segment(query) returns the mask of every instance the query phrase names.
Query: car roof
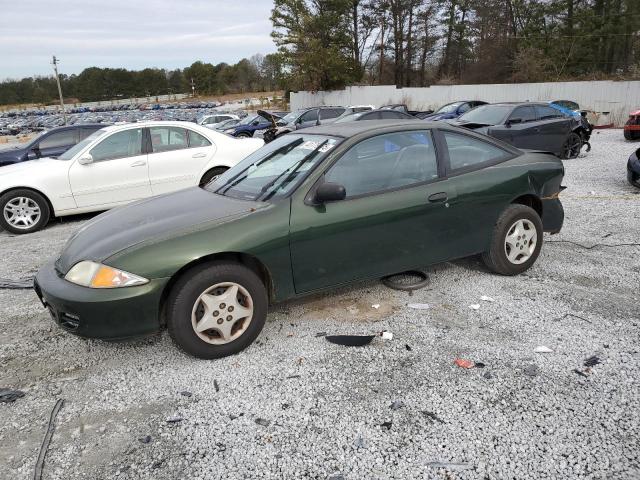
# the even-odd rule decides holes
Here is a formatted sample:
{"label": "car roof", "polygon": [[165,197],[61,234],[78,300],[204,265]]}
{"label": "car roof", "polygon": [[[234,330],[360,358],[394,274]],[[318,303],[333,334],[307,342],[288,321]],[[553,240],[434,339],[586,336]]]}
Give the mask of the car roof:
{"label": "car roof", "polygon": [[382,132],[394,129],[391,127],[407,127],[412,130],[418,127],[425,129],[431,128],[450,129],[457,129],[448,124],[440,122],[430,122],[416,119],[415,121],[409,120],[389,119],[391,120],[374,120],[358,122],[359,121],[341,123],[339,124],[332,123],[311,127],[304,129],[304,133],[333,136],[348,138],[366,132]]}

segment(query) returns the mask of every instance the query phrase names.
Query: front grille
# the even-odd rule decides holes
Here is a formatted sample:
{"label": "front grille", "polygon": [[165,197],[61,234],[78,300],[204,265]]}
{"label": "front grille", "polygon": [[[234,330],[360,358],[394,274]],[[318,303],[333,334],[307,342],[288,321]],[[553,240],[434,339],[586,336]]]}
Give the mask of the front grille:
{"label": "front grille", "polygon": [[78,316],[62,312],[58,316],[58,320],[60,325],[64,328],[69,330],[73,330],[77,329],[80,323],[80,319]]}

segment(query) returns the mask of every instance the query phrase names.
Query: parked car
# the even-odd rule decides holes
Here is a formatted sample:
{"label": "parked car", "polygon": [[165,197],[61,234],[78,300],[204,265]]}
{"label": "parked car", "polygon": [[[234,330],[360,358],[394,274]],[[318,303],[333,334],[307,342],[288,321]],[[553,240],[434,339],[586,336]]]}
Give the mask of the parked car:
{"label": "parked car", "polygon": [[416,118],[408,114],[401,111],[388,109],[378,109],[369,111],[361,112],[343,116],[336,120],[334,123],[343,123],[357,121],[386,120],[416,120]]}
{"label": "parked car", "polygon": [[[253,116],[249,115],[243,119],[234,126],[224,130],[224,133],[239,138],[250,138],[257,134],[260,138],[268,128],[272,126],[271,120],[259,114]],[[282,118],[280,116],[272,112],[271,113],[278,118]]]}
{"label": "parked car", "polygon": [[624,126],[624,138],[628,140],[636,140],[640,139],[640,109],[639,111],[632,112]]}
{"label": "parked car", "polygon": [[79,213],[104,210],[133,201],[208,182],[261,146],[263,142],[255,140],[242,142],[200,126],[183,122],[147,122],[106,127],[95,132],[57,158],[44,158],[5,167],[0,170],[0,227],[13,233],[30,233],[44,228],[52,216],[57,217]]}
{"label": "parked car", "polygon": [[240,120],[240,116],[232,114],[228,114],[216,113],[202,116],[197,123],[208,128],[215,128],[223,122],[230,120]]}
{"label": "parked car", "polygon": [[583,145],[587,146],[587,152],[591,150],[590,139],[593,129],[593,125],[587,120],[587,110],[579,110],[579,106],[576,102],[565,100],[551,101],[548,104],[566,115],[574,118],[578,122],[580,126],[575,129],[575,132],[579,134],[581,137]]}
{"label": "parked car", "polygon": [[103,124],[78,124],[80,125],[58,127],[43,132],[28,143],[14,145],[0,151],[0,167],[14,164],[43,157],[57,157],[97,130],[106,126]]}
{"label": "parked car", "polygon": [[638,149],[629,157],[627,165],[627,178],[630,184],[636,187],[640,188],[640,149]]}
{"label": "parked car", "polygon": [[216,358],[237,353],[251,344],[264,326],[269,304],[343,285],[480,253],[491,270],[504,275],[517,275],[532,266],[541,251],[544,232],[559,232],[565,216],[558,196],[564,172],[562,162],[551,154],[522,151],[489,137],[442,123],[410,122],[358,122],[312,127],[277,138],[201,189],[197,187],[133,204],[98,216],[69,240],[60,257],[40,269],[33,287],[60,327],[79,336],[112,339],[150,334],[161,328],[164,318],[173,341],[186,352],[199,358]]}
{"label": "parked car", "polygon": [[232,119],[221,122],[213,127],[214,130],[222,132],[235,126],[240,122],[240,119]]}
{"label": "parked car", "polygon": [[478,106],[487,104],[488,102],[472,100],[467,101],[459,101],[447,104],[444,105],[431,114],[425,115],[421,119],[429,121],[438,121],[458,118],[459,116]]}
{"label": "parked car", "polygon": [[372,109],[365,107],[341,107],[321,106],[303,109],[292,112],[280,119],[266,112],[258,110],[258,114],[271,120],[272,125],[263,131],[256,132],[256,137],[260,133],[267,144],[274,139],[293,131],[332,122],[348,113],[353,113],[356,111],[366,111]]}
{"label": "parked car", "polygon": [[380,107],[381,110],[392,110],[401,112],[420,119],[424,119],[424,117],[433,113],[433,110],[418,111],[414,110],[410,110],[406,104],[391,104],[389,105],[385,105]]}
{"label": "parked car", "polygon": [[471,129],[497,138],[513,145],[518,148],[548,151],[564,159],[575,158],[579,155],[583,145],[581,135],[577,132],[581,127],[580,122],[545,103],[523,102],[525,103],[499,103],[480,106],[464,114],[455,120],[448,120],[451,124]]}

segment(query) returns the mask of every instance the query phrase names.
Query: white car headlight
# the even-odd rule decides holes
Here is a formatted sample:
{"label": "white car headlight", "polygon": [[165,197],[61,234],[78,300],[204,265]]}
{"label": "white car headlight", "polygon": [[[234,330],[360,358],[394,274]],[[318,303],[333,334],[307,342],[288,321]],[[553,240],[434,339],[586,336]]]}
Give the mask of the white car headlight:
{"label": "white car headlight", "polygon": [[72,283],[83,286],[93,288],[114,288],[134,286],[145,284],[149,282],[148,279],[111,267],[90,261],[81,261],[72,267],[65,276],[66,280]]}

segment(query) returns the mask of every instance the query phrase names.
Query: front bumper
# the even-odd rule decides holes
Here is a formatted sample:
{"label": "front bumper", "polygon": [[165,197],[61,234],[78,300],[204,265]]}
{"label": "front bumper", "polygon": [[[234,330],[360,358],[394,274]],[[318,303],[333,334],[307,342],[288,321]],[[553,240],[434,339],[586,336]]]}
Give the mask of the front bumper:
{"label": "front bumper", "polygon": [[116,340],[147,335],[160,330],[160,304],[162,293],[169,279],[155,279],[144,285],[132,287],[109,289],[93,289],[76,285],[67,281],[55,270],[54,263],[50,262],[40,269],[34,281],[34,290],[57,324],[67,331],[83,337],[110,340]]}
{"label": "front bumper", "polygon": [[558,233],[562,228],[564,220],[564,210],[562,204],[558,198],[551,198],[547,199],[542,199],[542,208],[543,216],[542,214],[543,230],[547,232],[554,234]]}

